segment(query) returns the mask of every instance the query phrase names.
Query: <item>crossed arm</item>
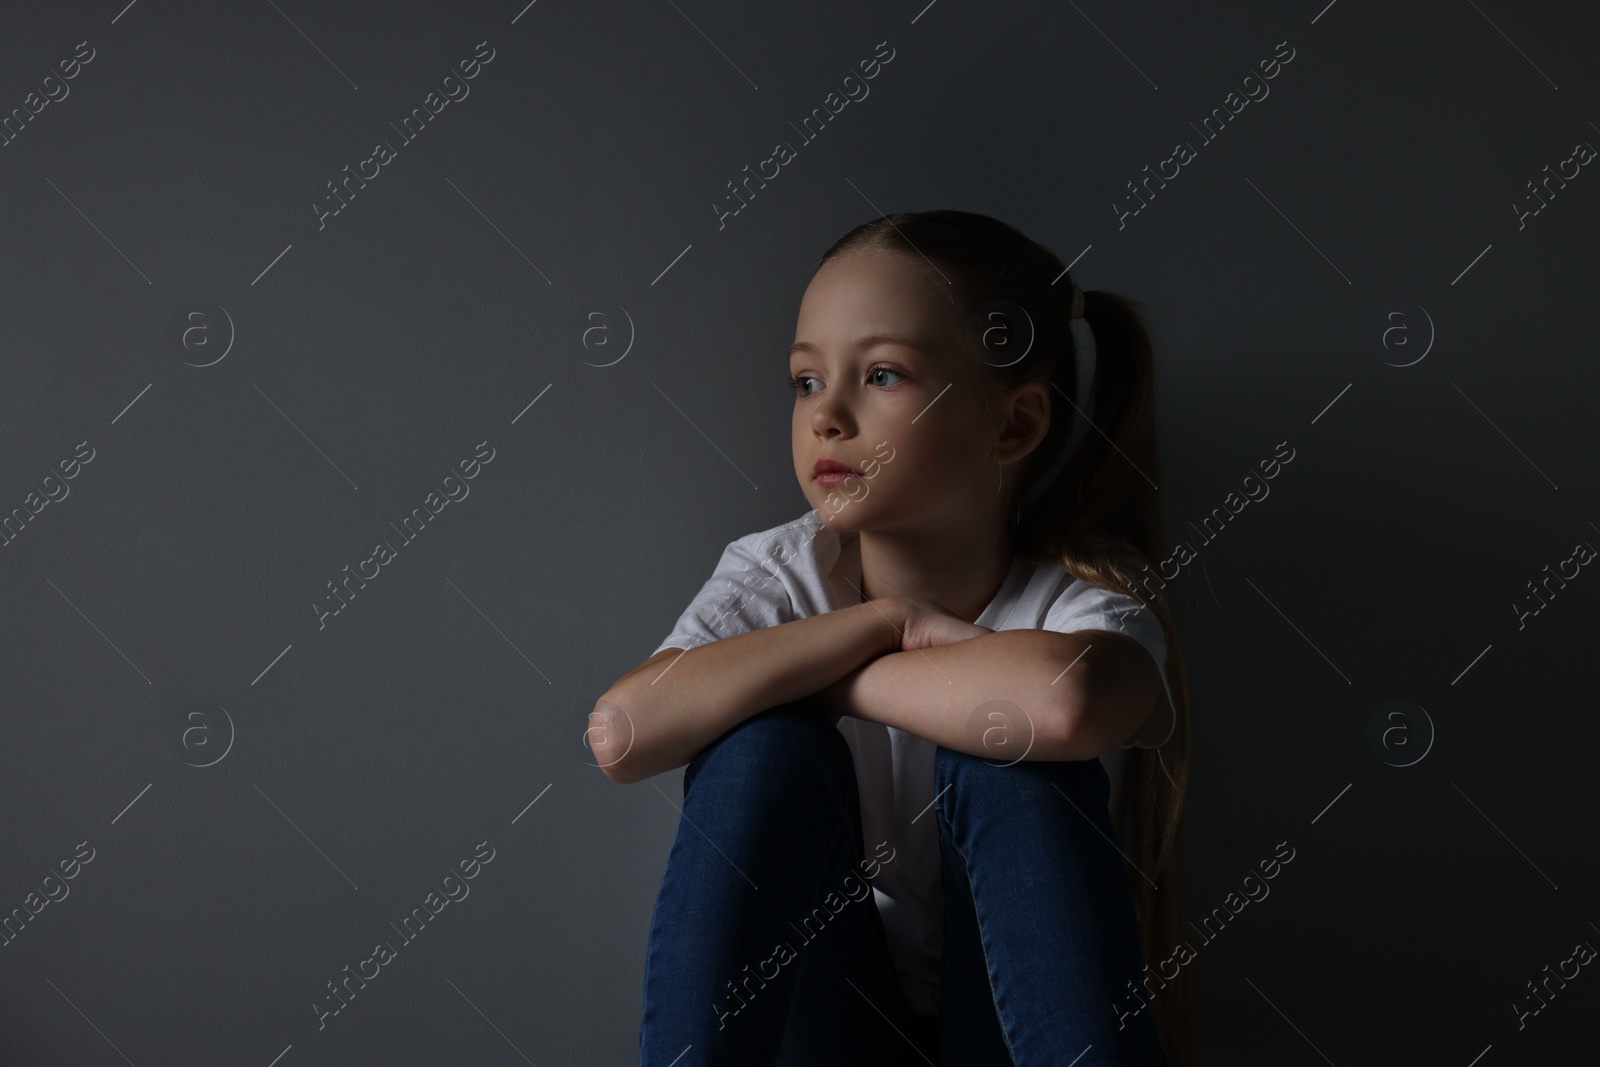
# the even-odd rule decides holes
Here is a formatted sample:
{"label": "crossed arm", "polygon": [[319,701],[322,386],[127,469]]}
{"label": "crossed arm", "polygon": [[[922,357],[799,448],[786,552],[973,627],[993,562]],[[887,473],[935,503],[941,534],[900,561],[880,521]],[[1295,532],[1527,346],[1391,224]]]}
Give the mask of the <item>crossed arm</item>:
{"label": "crossed arm", "polygon": [[1127,635],[1108,631],[989,630],[924,605],[920,613],[914,598],[893,596],[696,645],[690,650],[668,646],[614,682],[596,703],[585,738],[603,772],[615,782],[635,782],[685,764],[714,739],[765,708],[806,700],[835,723],[843,715],[894,726],[959,752],[1006,760],[1090,760],[1129,741],[1152,713],[1162,690],[1158,667],[1143,646]]}
{"label": "crossed arm", "polygon": [[994,631],[974,626],[974,637],[952,643],[880,655],[815,693],[813,698],[835,721],[842,714],[899,728],[950,749],[998,760],[1088,760],[1113,750],[1130,740],[1153,712],[1163,691],[1157,665],[1141,644],[1125,634],[1095,629],[1067,633],[1029,629]]}

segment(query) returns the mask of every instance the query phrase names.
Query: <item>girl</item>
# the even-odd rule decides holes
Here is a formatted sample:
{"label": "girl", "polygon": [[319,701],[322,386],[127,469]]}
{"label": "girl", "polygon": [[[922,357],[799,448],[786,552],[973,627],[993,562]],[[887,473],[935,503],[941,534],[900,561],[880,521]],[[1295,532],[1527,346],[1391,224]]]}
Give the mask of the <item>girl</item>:
{"label": "girl", "polygon": [[[792,522],[734,540],[661,647],[597,701],[588,736],[608,778],[631,783],[686,764],[681,819],[652,916],[644,978],[640,1065],[737,1064],[1184,1065],[1199,1063],[1191,973],[1146,970],[1146,960],[1169,962],[1183,922],[1181,817],[1189,746],[1188,694],[1179,641],[1152,568],[1160,543],[1152,345],[1136,303],[1105,291],[1080,291],[1056,255],[999,220],[962,211],[882,216],[849,232],[826,252],[803,298],[789,362],[794,470],[812,511]],[[1093,360],[1080,360],[1072,322],[1084,317]],[[1117,775],[1116,805],[1103,755]]]}

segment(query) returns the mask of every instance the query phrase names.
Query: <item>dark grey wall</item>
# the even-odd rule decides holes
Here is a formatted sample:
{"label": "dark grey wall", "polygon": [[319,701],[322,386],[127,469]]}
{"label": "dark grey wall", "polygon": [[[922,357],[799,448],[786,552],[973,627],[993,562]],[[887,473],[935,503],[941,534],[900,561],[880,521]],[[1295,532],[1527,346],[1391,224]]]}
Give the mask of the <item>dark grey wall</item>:
{"label": "dark grey wall", "polygon": [[[0,112],[23,109],[1,150],[0,514],[23,513],[0,551],[3,722],[0,910],[17,918],[0,951],[0,1061],[21,1064],[627,1063],[635,1056],[644,938],[676,816],[679,774],[621,788],[591,766],[582,731],[595,698],[664,636],[729,539],[799,516],[779,370],[811,264],[834,237],[882,211],[955,206],[1002,216],[1058,250],[1082,284],[1147,300],[1160,342],[1167,540],[1198,551],[1174,581],[1194,688],[1191,906],[1209,913],[1284,841],[1295,858],[1211,940],[1194,940],[1214,1064],[1562,1062],[1590,1046],[1600,978],[1581,974],[1518,1027],[1525,983],[1599,938],[1591,671],[1600,578],[1582,566],[1535,616],[1528,585],[1599,539],[1591,324],[1600,182],[1586,165],[1534,216],[1528,183],[1600,139],[1590,17],[1573,5],[1306,3],[777,5],[719,3],[389,5],[10,3],[0,15]],[[812,144],[791,128],[883,42],[895,57]],[[1194,127],[1283,43],[1294,57],[1209,144]],[[798,155],[740,214],[717,223],[727,184],[784,140]],[[410,143],[396,128],[483,41],[494,56]],[[388,539],[395,556],[338,614],[318,618],[327,585]],[[342,1012],[317,1021],[329,985],[387,940],[396,954]],[[1136,216],[1127,185],[1182,140],[1198,151]],[[336,216],[314,206],[382,140],[395,154]],[[410,544],[389,527],[445,489],[457,494]],[[447,888],[458,895],[410,942],[395,926]],[[1246,480],[1285,441],[1295,457],[1269,483]],[[1208,537],[1202,519],[1270,489]],[[479,446],[493,459],[447,482]]]}

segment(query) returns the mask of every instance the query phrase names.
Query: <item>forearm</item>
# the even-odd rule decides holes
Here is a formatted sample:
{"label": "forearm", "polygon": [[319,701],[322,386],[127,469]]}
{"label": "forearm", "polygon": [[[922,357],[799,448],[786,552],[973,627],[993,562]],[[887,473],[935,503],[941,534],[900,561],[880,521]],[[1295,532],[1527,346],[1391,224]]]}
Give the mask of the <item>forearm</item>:
{"label": "forearm", "polygon": [[[999,761],[1092,759],[1099,754],[1068,730],[1071,708],[1081,704],[1086,663],[1067,670],[1062,658],[1064,634],[1021,629],[985,633],[969,639],[923,649],[881,655],[846,675],[817,694],[826,711],[898,728],[950,749]],[[1081,648],[1067,658],[1071,663]]]}
{"label": "forearm", "polygon": [[644,665],[618,680],[596,705],[607,741],[596,754],[609,777],[619,781],[637,781],[686,764],[706,746],[744,720],[768,708],[806,698],[900,643],[901,611],[890,597],[718,640]]}

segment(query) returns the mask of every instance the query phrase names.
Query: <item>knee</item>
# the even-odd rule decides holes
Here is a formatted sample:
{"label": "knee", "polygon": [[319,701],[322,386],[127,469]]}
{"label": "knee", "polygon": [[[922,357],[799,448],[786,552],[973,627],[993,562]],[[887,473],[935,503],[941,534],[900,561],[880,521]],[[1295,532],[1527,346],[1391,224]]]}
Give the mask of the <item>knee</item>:
{"label": "knee", "polygon": [[819,785],[837,787],[855,773],[848,746],[840,732],[816,709],[802,701],[774,706],[742,721],[714,741],[690,762],[686,786],[703,771],[714,767],[718,778],[735,782],[741,796],[751,798],[764,794],[793,796],[795,790],[813,789]]}
{"label": "knee", "polygon": [[1003,800],[1022,800],[1033,795],[1059,797],[1063,794],[1074,800],[1087,799],[1105,802],[1109,796],[1109,777],[1100,759],[1059,761],[1014,759],[1003,760],[966,753],[938,746],[935,758],[936,787],[941,791],[953,785],[958,792],[991,796]]}

